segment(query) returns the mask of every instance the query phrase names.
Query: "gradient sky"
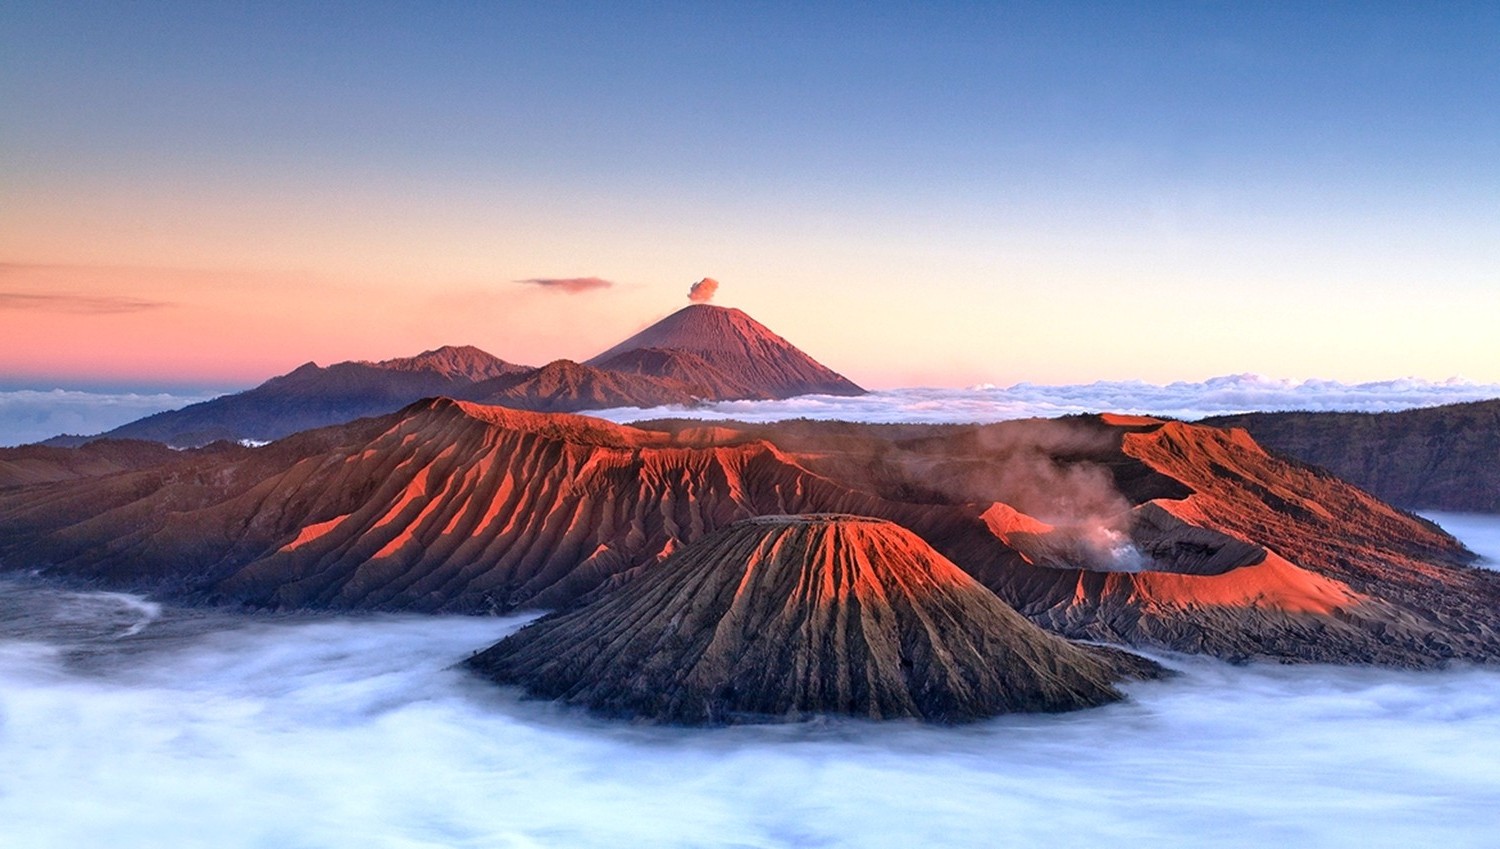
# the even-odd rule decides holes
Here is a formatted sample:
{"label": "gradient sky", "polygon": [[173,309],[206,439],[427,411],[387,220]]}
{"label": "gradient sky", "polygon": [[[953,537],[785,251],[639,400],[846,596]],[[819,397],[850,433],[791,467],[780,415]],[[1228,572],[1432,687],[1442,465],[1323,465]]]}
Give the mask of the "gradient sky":
{"label": "gradient sky", "polygon": [[[1500,5],[1485,3],[588,4],[69,3],[7,0],[0,16],[0,380],[39,385],[96,382],[251,384],[304,362],[400,356],[445,344],[475,344],[514,362],[588,357],[685,302],[687,285],[706,275],[723,283],[716,303],[741,307],[826,363],[869,386],[1194,378],[1235,372],[1359,381],[1404,376],[1500,380]],[[569,291],[517,281],[588,277],[614,282]]]}

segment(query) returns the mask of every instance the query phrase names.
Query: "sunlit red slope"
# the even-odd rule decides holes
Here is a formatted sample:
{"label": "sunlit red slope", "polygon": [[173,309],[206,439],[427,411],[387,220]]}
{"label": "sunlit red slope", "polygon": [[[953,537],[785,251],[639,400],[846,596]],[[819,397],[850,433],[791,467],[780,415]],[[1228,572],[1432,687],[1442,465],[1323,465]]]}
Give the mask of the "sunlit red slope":
{"label": "sunlit red slope", "polygon": [[696,541],[635,581],[584,607],[536,622],[469,661],[470,666],[501,683],[520,684],[535,696],[558,698],[613,716],[692,724],[800,718],[827,713],[883,719],[910,717],[947,723],[1018,711],[1059,711],[1095,705],[1120,698],[1112,683],[1125,675],[1152,674],[1153,664],[1118,652],[1071,644],[1032,625],[910,531],[888,522],[851,515],[764,516],[742,520]]}
{"label": "sunlit red slope", "polygon": [[743,517],[831,511],[889,519],[911,530],[1034,622],[1067,635],[1239,657],[1342,660],[1415,665],[1500,658],[1500,574],[1463,567],[1467,552],[1439,530],[1321,472],[1266,455],[1243,433],[1177,423],[1098,418],[976,426],[866,425],[809,422],[715,426],[673,421],[635,429],[577,416],[528,413],[434,399],[387,417],[309,432],[231,456],[182,456],[152,468],[0,492],[0,559],[8,568],[37,568],[189,597],[285,607],[476,611],[559,605],[614,591],[654,568],[669,553]]}

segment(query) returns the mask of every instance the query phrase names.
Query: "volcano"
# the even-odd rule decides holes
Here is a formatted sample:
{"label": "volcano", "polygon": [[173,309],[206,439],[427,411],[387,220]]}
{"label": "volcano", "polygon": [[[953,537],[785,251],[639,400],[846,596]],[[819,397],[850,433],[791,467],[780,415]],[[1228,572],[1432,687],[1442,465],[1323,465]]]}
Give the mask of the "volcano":
{"label": "volcano", "polygon": [[[865,391],[841,375],[825,367],[741,310],[695,303],[672,314],[585,362],[601,368],[638,369],[642,358],[638,352],[681,352],[694,355],[715,371],[703,379],[686,379],[690,384],[722,382],[741,388],[744,397],[786,398],[805,394],[859,395]],[[686,364],[667,357],[681,380]]]}
{"label": "volcano", "polygon": [[121,471],[86,477],[86,469],[32,477],[52,481],[0,489],[0,564],[174,598],[284,609],[342,609],[471,613],[563,608],[604,598],[647,576],[672,554],[741,519],[778,514],[843,513],[886,519],[907,528],[1032,622],[1069,638],[1251,659],[1371,663],[1418,667],[1465,661],[1500,663],[1500,572],[1465,567],[1474,556],[1437,528],[1321,471],[1265,453],[1246,432],[1173,422],[1097,417],[973,426],[885,425],[798,421],[769,424],[663,422],[635,428],[575,415],[538,413],[431,398],[392,414],[298,434],[257,449],[235,446],[130,460]]}
{"label": "volcano", "polygon": [[914,534],[890,522],[847,515],[761,516],[737,522],[686,547],[648,574],[588,606],[536,622],[468,661],[471,667],[501,683],[521,685],[534,696],[561,699],[607,715],[684,724],[714,724],[839,714],[875,719],[911,718],[948,723],[1019,711],[1061,711],[1102,704],[1122,697],[1112,684],[1124,677],[1156,674],[1155,664],[1122,652],[1074,645],[1031,624]]}

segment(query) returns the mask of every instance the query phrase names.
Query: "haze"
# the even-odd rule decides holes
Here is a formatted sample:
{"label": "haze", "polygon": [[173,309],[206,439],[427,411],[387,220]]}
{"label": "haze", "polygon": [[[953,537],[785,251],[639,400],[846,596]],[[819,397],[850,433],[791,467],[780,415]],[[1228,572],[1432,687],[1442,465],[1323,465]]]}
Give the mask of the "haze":
{"label": "haze", "polygon": [[528,8],[55,3],[17,0],[0,7],[0,377],[41,389],[83,380],[246,386],[310,360],[384,359],[447,344],[475,344],[514,362],[587,356],[683,303],[686,285],[709,275],[723,284],[715,302],[741,307],[864,386],[1169,381],[1243,372],[1364,382],[1406,376],[1500,382],[1492,325],[1500,310],[1500,111],[1500,9],[1494,3],[1174,5],[1025,4],[820,8],[545,4]]}
{"label": "haze", "polygon": [[[44,849],[89,845],[136,846],[835,846],[992,845],[998,833],[1023,845],[1175,845],[1344,847],[1489,846],[1500,784],[1491,766],[1500,756],[1500,673],[1475,668],[1422,672],[1319,666],[1231,665],[1205,658],[1165,657],[1181,676],[1130,686],[1128,702],[1078,713],[1007,717],[956,729],[842,721],[690,731],[615,724],[525,700],[449,666],[521,625],[525,618],[275,616],[164,608],[121,593],[72,593],[9,576],[0,586],[0,762],[0,821],[15,844]],[[1469,516],[1453,529],[1495,540],[1500,521]]]}

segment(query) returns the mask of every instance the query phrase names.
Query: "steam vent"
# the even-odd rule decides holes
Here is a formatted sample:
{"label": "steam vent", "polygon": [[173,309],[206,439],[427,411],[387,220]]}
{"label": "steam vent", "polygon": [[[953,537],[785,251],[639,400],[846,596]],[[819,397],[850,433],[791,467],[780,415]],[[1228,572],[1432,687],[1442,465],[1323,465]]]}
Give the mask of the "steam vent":
{"label": "steam vent", "polygon": [[887,521],[851,516],[822,514],[744,519],[689,545],[646,574],[583,608],[542,618],[468,661],[473,668],[500,683],[522,685],[532,696],[563,700],[609,716],[688,725],[797,720],[824,713],[877,719],[908,718],[950,723],[1021,711],[1061,711],[1103,704],[1122,698],[1113,683],[1125,677],[1153,677],[1161,671],[1151,662],[1123,652],[1074,644],[1035,627],[912,533]]}

